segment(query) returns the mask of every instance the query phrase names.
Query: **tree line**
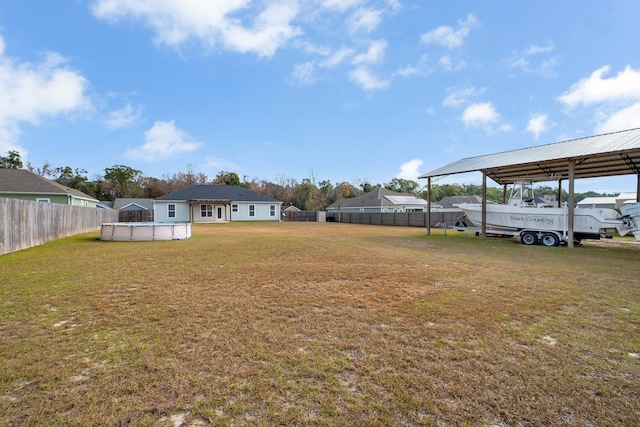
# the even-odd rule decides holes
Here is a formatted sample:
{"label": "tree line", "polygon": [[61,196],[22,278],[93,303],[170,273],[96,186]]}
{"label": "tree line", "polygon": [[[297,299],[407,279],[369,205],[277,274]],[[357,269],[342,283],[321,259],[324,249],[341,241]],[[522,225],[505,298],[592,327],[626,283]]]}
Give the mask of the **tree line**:
{"label": "tree line", "polygon": [[[191,185],[219,184],[226,185],[238,185],[260,194],[282,201],[285,206],[293,205],[303,210],[325,210],[328,206],[341,199],[356,197],[379,188],[385,188],[395,192],[410,194],[427,200],[429,196],[427,188],[414,181],[401,178],[393,178],[388,182],[380,184],[373,184],[367,181],[356,183],[343,182],[333,183],[328,180],[318,180],[316,172],[311,171],[308,177],[300,181],[282,176],[272,181],[254,178],[240,177],[236,172],[220,171],[212,178],[188,164],[184,170],[159,178],[147,176],[141,171],[125,165],[116,165],[105,168],[102,175],[89,179],[86,170],[69,166],[55,167],[46,162],[38,168],[27,161],[24,165],[19,152],[10,150],[6,156],[0,156],[0,168],[8,168],[25,169],[66,186],[80,191],[101,201],[111,201],[117,198],[156,198]],[[482,186],[473,184],[436,184],[431,186],[431,201],[435,203],[447,196],[482,195]],[[487,187],[487,199],[499,202],[503,200],[503,188]],[[535,188],[538,196],[550,195],[557,196],[557,189],[549,186],[540,186]],[[576,202],[586,197],[611,196],[616,195],[589,192],[576,194]],[[568,200],[568,194],[563,190],[562,201]]]}

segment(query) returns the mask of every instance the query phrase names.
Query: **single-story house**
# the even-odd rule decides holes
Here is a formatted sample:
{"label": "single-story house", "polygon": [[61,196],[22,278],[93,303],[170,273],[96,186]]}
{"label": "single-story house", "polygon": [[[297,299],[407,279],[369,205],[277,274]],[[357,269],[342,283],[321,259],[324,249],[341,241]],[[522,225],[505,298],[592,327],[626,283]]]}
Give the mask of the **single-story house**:
{"label": "single-story house", "polygon": [[605,208],[616,209],[621,207],[625,202],[630,201],[636,201],[636,193],[630,192],[622,192],[618,196],[608,197],[587,197],[582,200],[576,204],[576,208]]}
{"label": "single-story house", "polygon": [[176,222],[213,222],[236,221],[279,221],[281,201],[257,193],[240,186],[232,185],[193,185],[157,198],[154,202],[154,221],[159,222],[171,221]]}
{"label": "single-story house", "polygon": [[7,198],[29,200],[41,202],[90,207],[96,207],[98,200],[78,190],[67,187],[54,181],[49,180],[26,169],[18,169],[0,168],[0,197]]}
{"label": "single-story house", "polygon": [[[339,212],[354,213],[409,212],[426,212],[427,208],[427,201],[410,194],[394,192],[381,187],[357,197],[340,199],[327,207],[327,212],[332,213]],[[432,204],[432,211],[437,210],[439,206]]]}

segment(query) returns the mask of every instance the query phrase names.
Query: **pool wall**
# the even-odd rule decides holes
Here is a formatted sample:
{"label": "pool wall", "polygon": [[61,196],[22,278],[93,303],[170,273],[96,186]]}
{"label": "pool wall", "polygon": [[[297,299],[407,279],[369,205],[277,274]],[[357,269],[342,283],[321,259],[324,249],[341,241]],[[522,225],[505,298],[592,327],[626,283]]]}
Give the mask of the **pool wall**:
{"label": "pool wall", "polygon": [[143,241],[166,240],[179,240],[186,239],[191,237],[191,223],[176,223],[132,222],[130,223],[103,223],[101,226],[101,240],[112,241]]}

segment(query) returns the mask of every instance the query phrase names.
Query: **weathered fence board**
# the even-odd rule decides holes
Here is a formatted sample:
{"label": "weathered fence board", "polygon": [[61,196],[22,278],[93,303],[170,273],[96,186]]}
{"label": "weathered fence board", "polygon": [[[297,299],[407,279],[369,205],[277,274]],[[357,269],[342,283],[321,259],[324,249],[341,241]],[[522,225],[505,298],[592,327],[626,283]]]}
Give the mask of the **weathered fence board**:
{"label": "weathered fence board", "polygon": [[109,210],[30,201],[24,200],[0,198],[0,255],[17,251],[42,244],[50,241],[69,236],[99,229],[102,223],[118,222],[118,212]]}

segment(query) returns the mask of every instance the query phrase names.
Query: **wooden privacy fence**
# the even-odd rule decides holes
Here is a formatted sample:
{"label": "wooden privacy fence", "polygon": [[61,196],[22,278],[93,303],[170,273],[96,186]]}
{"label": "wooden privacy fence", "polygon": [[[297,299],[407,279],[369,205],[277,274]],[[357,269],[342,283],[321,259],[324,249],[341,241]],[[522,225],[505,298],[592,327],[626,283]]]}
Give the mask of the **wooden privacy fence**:
{"label": "wooden privacy fence", "polygon": [[[384,213],[367,213],[363,212],[359,213],[333,213],[327,213],[327,222],[334,222],[375,225],[406,226],[423,227],[427,226],[427,212],[406,212]],[[442,224],[453,226],[458,217],[462,215],[462,211],[458,212],[446,211],[448,212],[431,212],[430,226],[435,227]]]}
{"label": "wooden privacy fence", "polygon": [[282,217],[282,220],[288,222],[324,222],[326,219],[326,212],[322,211],[291,211],[289,212],[285,212]]}
{"label": "wooden privacy fence", "polygon": [[42,244],[50,241],[69,236],[99,229],[102,223],[115,222],[119,221],[117,211],[102,209],[14,199],[0,198],[0,255],[6,254]]}
{"label": "wooden privacy fence", "polygon": [[154,218],[153,211],[135,210],[128,211],[119,211],[119,217],[118,222],[153,222]]}

